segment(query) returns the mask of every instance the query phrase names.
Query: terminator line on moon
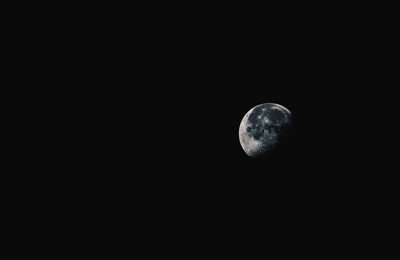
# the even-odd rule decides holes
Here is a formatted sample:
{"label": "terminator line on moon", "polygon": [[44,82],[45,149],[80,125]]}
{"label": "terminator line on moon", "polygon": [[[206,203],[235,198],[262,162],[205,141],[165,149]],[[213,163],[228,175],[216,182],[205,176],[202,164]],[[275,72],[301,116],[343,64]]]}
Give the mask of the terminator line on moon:
{"label": "terminator line on moon", "polygon": [[240,123],[239,132],[239,137],[240,143],[243,149],[248,156],[256,158],[257,157],[261,157],[267,154],[279,145],[279,142],[283,135],[286,133],[292,122],[291,112],[286,108],[281,105],[273,103],[265,103],[256,106],[247,112]]}

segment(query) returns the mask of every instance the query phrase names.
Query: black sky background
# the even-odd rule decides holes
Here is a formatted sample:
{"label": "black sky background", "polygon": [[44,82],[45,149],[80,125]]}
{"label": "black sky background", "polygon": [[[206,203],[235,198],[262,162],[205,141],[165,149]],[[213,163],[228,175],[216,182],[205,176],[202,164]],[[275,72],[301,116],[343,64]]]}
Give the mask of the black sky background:
{"label": "black sky background", "polygon": [[[381,141],[374,129],[382,130],[383,125],[375,123],[386,118],[379,108],[388,86],[386,74],[393,70],[380,58],[388,56],[379,43],[389,44],[382,26],[375,31],[374,21],[338,18],[325,12],[310,15],[294,11],[267,15],[259,13],[216,12],[212,14],[194,11],[175,14],[152,10],[142,16],[120,15],[116,19],[82,29],[82,38],[89,38],[78,45],[80,56],[72,70],[81,76],[77,82],[78,103],[83,104],[84,109],[77,111],[79,126],[72,126],[72,130],[80,137],[79,149],[70,156],[84,165],[73,175],[81,189],[89,193],[87,204],[92,208],[104,208],[120,219],[114,224],[123,226],[131,219],[138,218],[136,224],[145,228],[142,241],[153,241],[155,236],[162,245],[194,236],[221,244],[240,245],[248,243],[254,246],[263,241],[283,241],[287,235],[298,241],[304,239],[318,243],[314,239],[329,234],[342,237],[366,233],[364,217],[373,206],[382,207],[376,197],[392,190],[383,188],[392,176],[386,173],[385,166],[375,155]],[[268,158],[257,160],[248,157],[241,148],[238,135],[239,125],[246,112],[256,105],[267,102],[280,104],[292,111],[294,124],[288,139]],[[386,102],[385,110],[393,104]]]}

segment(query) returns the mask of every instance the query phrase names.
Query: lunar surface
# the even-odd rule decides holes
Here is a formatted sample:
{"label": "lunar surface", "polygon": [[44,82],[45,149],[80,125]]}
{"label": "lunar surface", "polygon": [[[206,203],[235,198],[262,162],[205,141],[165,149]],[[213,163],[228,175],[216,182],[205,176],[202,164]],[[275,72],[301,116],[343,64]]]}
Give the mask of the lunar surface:
{"label": "lunar surface", "polygon": [[239,139],[242,147],[246,154],[251,157],[261,157],[267,154],[278,146],[281,138],[286,134],[292,122],[291,112],[286,108],[278,104],[270,103],[267,103],[256,106],[246,113],[241,122],[239,129]]}

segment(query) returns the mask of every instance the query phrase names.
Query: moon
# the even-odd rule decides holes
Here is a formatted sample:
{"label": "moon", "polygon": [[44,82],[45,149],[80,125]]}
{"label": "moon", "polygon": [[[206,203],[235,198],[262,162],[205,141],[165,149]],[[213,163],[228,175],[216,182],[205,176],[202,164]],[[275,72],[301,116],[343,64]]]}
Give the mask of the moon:
{"label": "moon", "polygon": [[239,128],[239,138],[241,146],[247,155],[254,158],[262,157],[275,149],[279,144],[281,138],[286,134],[292,123],[292,114],[288,109],[281,105],[273,103],[266,103],[255,106],[246,113],[241,122]]}

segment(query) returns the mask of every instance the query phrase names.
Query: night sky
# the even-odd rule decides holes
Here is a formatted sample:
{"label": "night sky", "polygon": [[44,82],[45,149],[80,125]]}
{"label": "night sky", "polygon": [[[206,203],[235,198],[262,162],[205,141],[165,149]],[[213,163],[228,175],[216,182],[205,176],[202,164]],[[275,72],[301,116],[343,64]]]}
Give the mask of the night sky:
{"label": "night sky", "polygon": [[[323,23],[323,13],[313,19],[298,15],[288,19],[282,16],[249,15],[245,17],[226,12],[226,16],[217,15],[200,18],[188,14],[180,19],[144,19],[128,39],[125,29],[120,29],[124,39],[112,38],[118,45],[93,74],[93,78],[100,78],[99,83],[84,95],[83,100],[91,100],[84,122],[95,126],[84,135],[88,144],[95,152],[90,156],[81,158],[100,170],[87,175],[84,182],[91,183],[94,179],[105,198],[113,197],[114,208],[127,208],[126,216],[139,216],[149,230],[166,241],[172,233],[186,237],[195,234],[209,241],[240,245],[250,241],[255,245],[264,239],[278,241],[288,236],[300,241],[307,233],[317,237],[322,234],[347,232],[350,221],[358,232],[362,232],[361,217],[385,182],[384,167],[373,153],[377,153],[383,135],[376,133],[389,125],[382,110],[390,110],[393,103],[381,103],[389,84],[385,75],[388,71],[367,43],[372,30],[352,32],[354,28],[327,18]],[[238,134],[240,122],[249,109],[263,103],[277,103],[292,111],[293,125],[288,139],[266,158],[254,159],[247,156],[241,147]],[[115,28],[112,35],[119,35]]]}

